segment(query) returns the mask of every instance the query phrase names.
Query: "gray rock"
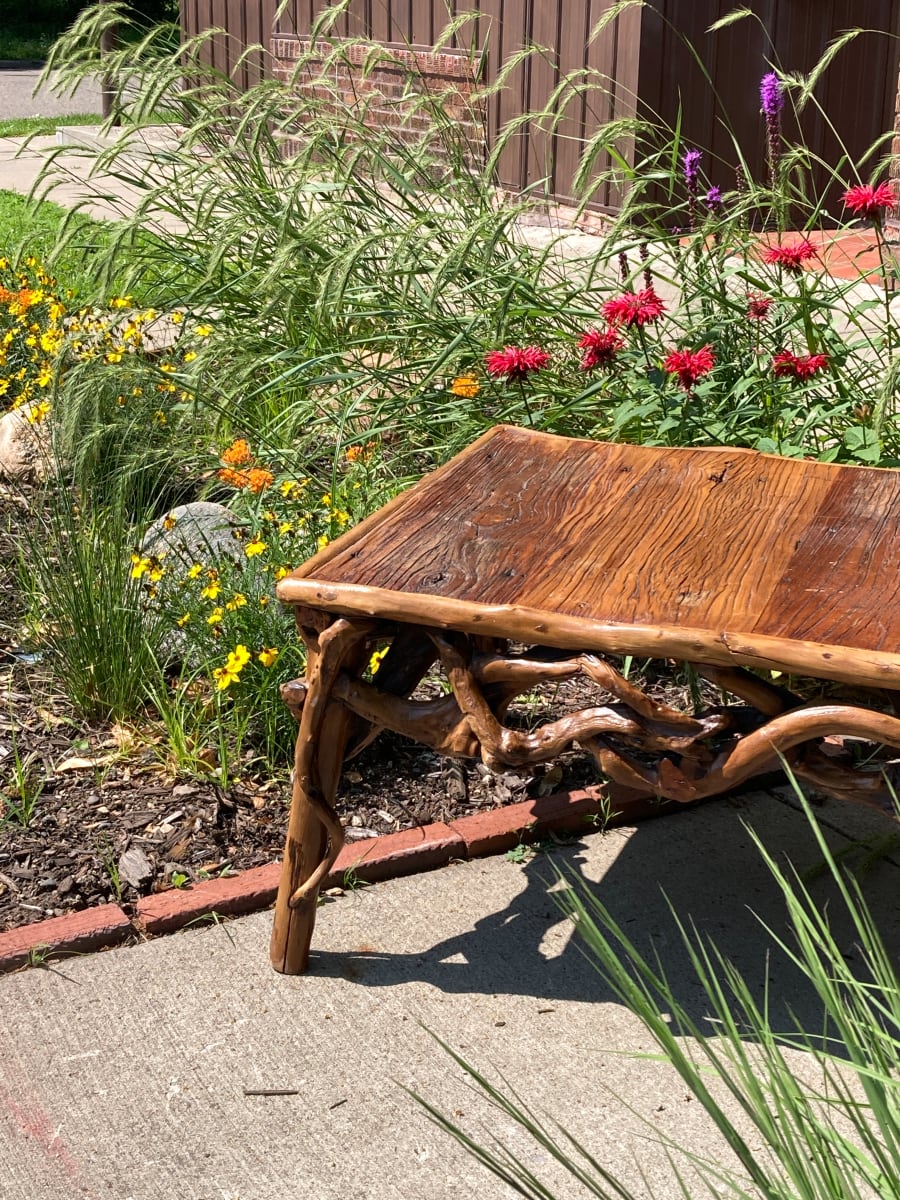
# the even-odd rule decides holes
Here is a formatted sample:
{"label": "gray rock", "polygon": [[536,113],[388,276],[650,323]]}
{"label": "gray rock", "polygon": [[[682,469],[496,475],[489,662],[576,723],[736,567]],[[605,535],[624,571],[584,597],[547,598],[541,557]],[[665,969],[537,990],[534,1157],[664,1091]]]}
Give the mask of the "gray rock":
{"label": "gray rock", "polygon": [[241,544],[233,533],[242,523],[225,506],[215,503],[198,501],[178,506],[169,513],[152,524],[147,530],[140,548],[142,554],[149,556],[167,556],[169,560],[176,559],[188,567],[196,561],[219,562],[223,559],[241,562]]}
{"label": "gray rock", "polygon": [[12,480],[43,480],[50,474],[53,460],[49,425],[46,419],[31,423],[27,415],[36,409],[37,405],[25,405],[19,409],[9,411],[0,418],[0,478]]}

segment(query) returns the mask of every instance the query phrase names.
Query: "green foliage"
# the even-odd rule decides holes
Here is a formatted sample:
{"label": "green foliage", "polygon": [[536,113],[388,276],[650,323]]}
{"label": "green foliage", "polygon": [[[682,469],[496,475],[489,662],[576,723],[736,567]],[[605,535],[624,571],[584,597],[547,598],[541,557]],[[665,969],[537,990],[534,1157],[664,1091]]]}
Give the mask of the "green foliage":
{"label": "green foliage", "polygon": [[[320,15],[312,51],[297,64],[295,80],[264,79],[246,91],[207,66],[209,31],[179,47],[118,4],[87,6],[50,54],[48,70],[63,91],[96,72],[101,36],[115,25],[124,40],[103,65],[118,86],[126,132],[100,152],[86,148],[98,195],[111,175],[134,200],[114,225],[86,225],[76,210],[51,227],[56,276],[80,292],[53,364],[53,438],[89,512],[123,514],[117,551],[138,556],[139,530],[182,500],[201,497],[225,502],[245,529],[244,547],[264,543],[265,555],[181,565],[206,572],[198,582],[164,562],[168,583],[148,578],[159,564],[131,578],[150,626],[165,625],[185,652],[151,688],[174,758],[199,770],[210,746],[223,773],[254,753],[279,754],[293,733],[277,698],[293,637],[267,600],[277,577],[497,421],[522,423],[564,434],[670,445],[730,444],[833,461],[900,463],[896,410],[898,333],[892,300],[895,271],[876,206],[872,240],[879,260],[848,281],[832,277],[806,243],[826,220],[846,228],[849,213],[829,213],[810,183],[811,152],[771,130],[769,179],[752,180],[739,170],[734,186],[711,192],[703,157],[682,141],[680,120],[618,119],[601,125],[584,149],[578,184],[584,203],[611,184],[623,203],[594,248],[578,257],[561,239],[533,237],[520,223],[541,196],[499,201],[496,167],[505,147],[532,123],[553,130],[571,105],[605,102],[613,82],[589,70],[564,79],[545,110],[510,122],[486,155],[477,137],[481,113],[537,48],[514,55],[460,117],[459,98],[411,82],[397,104],[408,116],[401,133],[378,114],[383,97],[363,92],[351,106],[335,80],[357,44],[333,36],[338,9]],[[816,104],[814,84],[850,30],[806,76],[783,74],[778,84],[789,107]],[[842,188],[882,176],[885,139],[860,163],[831,164]],[[151,305],[175,330],[163,349],[146,339]],[[248,600],[213,623],[212,570],[225,598]],[[445,32],[463,46],[474,41],[465,14]],[[52,156],[42,183],[48,190],[67,168],[61,156]],[[376,75],[380,52],[368,46],[362,74]],[[250,448],[247,463],[225,458],[240,441]],[[594,33],[631,5],[627,0],[604,15]],[[248,66],[266,49],[248,48]],[[787,213],[798,231],[783,232]]]}
{"label": "green foliage", "polygon": [[[745,978],[719,951],[672,914],[717,1031],[715,1037],[704,1032],[679,1000],[659,964],[646,959],[584,882],[572,877],[560,900],[602,977],[622,1003],[639,1018],[734,1154],[740,1169],[707,1160],[671,1138],[666,1143],[675,1191],[686,1187],[684,1168],[689,1165],[700,1178],[703,1194],[774,1200],[861,1200],[865,1197],[893,1200],[900,1190],[900,978],[857,883],[844,875],[799,787],[795,788],[839,899],[825,908],[796,873],[781,866],[752,830],[748,830],[786,903],[791,937],[765,926],[772,947],[782,952],[820,1001],[824,1021],[818,1033],[797,1026],[779,1035]],[[539,1119],[508,1087],[499,1087],[445,1046],[477,1088],[592,1195],[629,1200],[633,1193],[562,1128]],[[552,1194],[511,1150],[478,1143],[430,1103],[417,1097],[432,1119],[520,1196],[550,1200]],[[846,956],[832,926],[839,915],[849,918],[855,952]]]}
{"label": "green foliage", "polygon": [[132,717],[146,707],[147,690],[161,677],[160,656],[168,628],[145,607],[138,582],[132,579],[127,552],[130,525],[121,510],[108,507],[98,511],[83,508],[64,486],[57,486],[51,503],[23,528],[22,587],[30,605],[32,635],[47,655],[47,662],[79,713],[90,719],[119,719]]}

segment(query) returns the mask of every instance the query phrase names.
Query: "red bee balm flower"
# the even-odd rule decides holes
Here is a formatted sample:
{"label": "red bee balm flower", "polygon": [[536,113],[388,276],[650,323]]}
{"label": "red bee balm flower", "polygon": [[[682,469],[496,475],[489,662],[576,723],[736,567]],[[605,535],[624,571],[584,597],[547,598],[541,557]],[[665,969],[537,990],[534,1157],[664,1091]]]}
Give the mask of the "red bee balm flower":
{"label": "red bee balm flower", "polygon": [[665,311],[665,305],[652,288],[647,288],[638,292],[624,293],[605,302],[602,307],[602,312],[611,325],[642,326],[656,321]]}
{"label": "red bee balm flower", "polygon": [[715,364],[715,359],[711,346],[708,344],[696,351],[684,350],[671,350],[663,362],[663,370],[670,374],[678,376],[678,382],[686,391],[690,391],[697,381],[712,370]]}
{"label": "red bee balm flower", "polygon": [[765,320],[772,305],[772,300],[757,294],[750,294],[748,297],[748,308],[747,313],[748,317],[757,320]]}
{"label": "red bee balm flower", "polygon": [[802,263],[816,256],[816,249],[808,239],[804,239],[799,242],[789,245],[778,245],[767,248],[762,257],[766,263],[777,265],[794,274],[799,274],[802,270]]}
{"label": "red bee balm flower", "polygon": [[485,365],[489,374],[496,377],[505,377],[508,381],[524,380],[529,373],[543,368],[550,362],[550,354],[538,347],[532,346],[522,348],[507,346],[502,350],[489,352],[485,357]]}
{"label": "red bee balm flower", "polygon": [[805,356],[798,356],[787,350],[783,350],[774,356],[773,361],[774,374],[779,377],[788,377],[800,380],[806,380],[828,366],[829,359],[827,354],[817,354]]}
{"label": "red bee balm flower", "polygon": [[579,348],[584,351],[580,365],[582,370],[589,371],[599,367],[610,366],[615,359],[617,351],[624,346],[624,341],[613,328],[604,331],[593,329],[586,331],[582,336],[578,344]]}
{"label": "red bee balm flower", "polygon": [[886,211],[892,209],[896,202],[894,193],[890,184],[884,182],[875,187],[868,185],[860,185],[849,188],[844,195],[844,204],[853,211],[856,216],[875,221],[880,221],[883,214],[882,210]]}

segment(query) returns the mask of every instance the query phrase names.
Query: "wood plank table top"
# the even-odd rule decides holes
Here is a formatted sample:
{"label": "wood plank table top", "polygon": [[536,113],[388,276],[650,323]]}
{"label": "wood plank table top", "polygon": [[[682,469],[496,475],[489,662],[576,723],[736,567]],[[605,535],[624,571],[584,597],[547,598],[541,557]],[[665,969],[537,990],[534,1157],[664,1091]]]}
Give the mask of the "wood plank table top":
{"label": "wood plank table top", "polygon": [[900,471],[827,464],[729,448],[675,449],[592,442],[500,425],[282,580],[277,589],[280,600],[358,617],[368,616],[558,647],[763,667],[868,685],[900,689]]}

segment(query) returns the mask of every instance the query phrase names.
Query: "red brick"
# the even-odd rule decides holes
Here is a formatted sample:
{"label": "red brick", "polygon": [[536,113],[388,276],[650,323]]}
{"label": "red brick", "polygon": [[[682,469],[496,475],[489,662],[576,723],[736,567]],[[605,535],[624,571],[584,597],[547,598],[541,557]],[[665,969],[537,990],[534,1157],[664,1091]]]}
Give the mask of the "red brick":
{"label": "red brick", "polygon": [[672,805],[645,794],[615,785],[602,785],[578,791],[559,793],[476,814],[450,822],[450,826],[465,842],[469,857],[479,857],[503,852],[522,842],[551,831],[566,832],[589,832],[592,828],[591,817],[605,817],[604,827],[630,823],[671,810]]}
{"label": "red brick", "polygon": [[223,916],[244,914],[268,907],[275,900],[280,872],[280,862],[244,871],[232,876],[198,883],[186,888],[174,888],[143,898],[138,902],[135,923],[140,930],[153,934],[160,934],[184,927],[191,922],[214,912]]}
{"label": "red brick", "polygon": [[342,850],[327,881],[328,886],[340,885],[346,873],[352,870],[357,878],[369,882],[415,873],[445,865],[454,859],[467,858],[465,843],[452,827],[441,822],[430,825],[366,840],[347,843]]}
{"label": "red brick", "polygon": [[28,963],[31,954],[75,954],[99,949],[117,944],[133,932],[132,923],[117,904],[106,904],[0,933],[0,972],[7,972]]}

